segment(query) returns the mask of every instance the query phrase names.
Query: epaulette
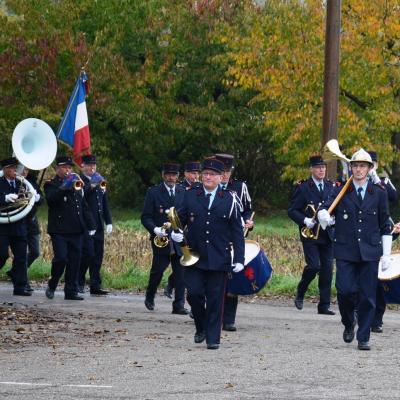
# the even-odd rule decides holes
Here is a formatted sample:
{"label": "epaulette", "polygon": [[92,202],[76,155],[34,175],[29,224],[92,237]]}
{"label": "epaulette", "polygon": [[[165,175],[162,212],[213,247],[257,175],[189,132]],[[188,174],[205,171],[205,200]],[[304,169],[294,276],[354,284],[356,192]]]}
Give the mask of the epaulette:
{"label": "epaulette", "polygon": [[386,191],[386,187],[380,183],[374,183],[374,186],[376,186],[382,189],[382,190]]}

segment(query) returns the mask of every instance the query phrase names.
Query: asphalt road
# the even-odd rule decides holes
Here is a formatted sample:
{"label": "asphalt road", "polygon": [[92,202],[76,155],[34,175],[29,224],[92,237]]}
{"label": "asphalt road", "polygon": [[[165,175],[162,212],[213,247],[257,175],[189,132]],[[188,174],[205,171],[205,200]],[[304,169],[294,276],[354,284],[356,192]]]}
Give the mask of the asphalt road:
{"label": "asphalt road", "polygon": [[[307,303],[302,311],[296,310],[290,301],[270,301],[258,300],[239,303],[236,333],[223,333],[220,350],[207,350],[204,344],[193,344],[194,325],[190,317],[171,315],[171,300],[162,296],[156,297],[156,310],[152,313],[143,306],[144,295],[128,294],[114,294],[104,298],[86,296],[85,301],[65,301],[60,291],[52,301],[45,298],[43,290],[36,290],[31,298],[14,297],[8,284],[0,284],[0,298],[4,308],[3,317],[15,309],[16,319],[8,316],[7,325],[0,325],[0,399],[190,399],[400,399],[399,361],[400,319],[397,311],[388,311],[385,317],[384,333],[371,336],[372,351],[357,351],[356,342],[345,344],[342,340],[342,328],[339,317],[318,315],[315,304]],[[21,322],[19,312],[33,313],[32,321]]]}

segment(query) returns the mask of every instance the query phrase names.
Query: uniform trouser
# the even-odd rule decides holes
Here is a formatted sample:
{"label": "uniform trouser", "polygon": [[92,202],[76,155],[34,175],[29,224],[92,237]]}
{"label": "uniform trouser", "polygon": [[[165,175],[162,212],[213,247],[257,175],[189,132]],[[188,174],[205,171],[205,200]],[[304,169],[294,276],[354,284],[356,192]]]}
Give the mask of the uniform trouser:
{"label": "uniform trouser", "polygon": [[374,318],[375,312],[375,304],[377,280],[378,268],[378,261],[353,262],[344,260],[336,260],[336,283],[338,303],[343,325],[350,328],[355,322],[355,310],[357,307],[357,318],[358,324],[357,341],[368,341],[370,336],[370,328]]}
{"label": "uniform trouser", "polygon": [[173,290],[173,289],[175,285],[174,280],[174,274],[173,272],[169,275],[167,283],[167,287],[171,289],[169,290]]}
{"label": "uniform trouser", "polygon": [[185,284],[187,288],[187,298],[192,310],[197,333],[205,332],[207,344],[219,344],[221,331],[222,314],[225,292],[227,273],[222,271],[216,271],[204,270],[194,267],[185,267]]}
{"label": "uniform trouser", "polygon": [[223,323],[224,325],[229,324],[234,325],[235,321],[238,303],[238,296],[233,294],[226,293],[225,296],[224,302],[223,319]]}
{"label": "uniform trouser", "polygon": [[40,253],[40,234],[30,234],[28,233],[27,241],[28,251],[27,264],[27,268],[29,268],[35,260],[39,257]]}
{"label": "uniform trouser", "polygon": [[104,252],[104,230],[96,231],[95,235],[91,236],[87,233],[85,233],[83,242],[82,251],[81,261],[79,271],[78,285],[83,287],[85,284],[85,278],[87,270],[89,270],[90,282],[90,289],[100,289],[101,285],[101,281],[100,270],[102,265]]}
{"label": "uniform trouser", "polygon": [[306,265],[303,271],[301,279],[298,285],[297,292],[299,297],[303,298],[307,290],[309,285],[318,273],[319,275],[318,284],[320,296],[320,300],[318,306],[318,310],[325,310],[329,308],[330,304],[332,278],[333,250],[332,243],[323,244],[310,241],[302,241]]}
{"label": "uniform trouser", "polygon": [[51,277],[48,283],[49,288],[54,291],[56,288],[65,269],[64,282],[65,280],[64,291],[66,295],[75,295],[78,291],[78,274],[80,262],[83,237],[83,234],[50,234],[51,238],[54,256],[52,262],[51,273]]}
{"label": "uniform trouser", "polygon": [[382,283],[378,279],[377,283],[376,298],[376,305],[375,314],[373,322],[371,326],[377,327],[378,326],[382,326],[383,324],[383,316],[385,312],[386,308],[386,303],[384,295],[384,289]]}
{"label": "uniform trouser", "polygon": [[27,240],[26,236],[14,236],[0,235],[0,269],[4,266],[9,256],[8,249],[10,247],[13,254],[13,258],[12,267],[10,271],[10,274],[15,290],[22,290],[26,287],[27,283],[27,269],[26,265],[27,255]]}
{"label": "uniform trouser", "polygon": [[148,286],[146,292],[146,300],[153,301],[164,272],[169,265],[171,264],[174,276],[174,286],[175,290],[174,294],[173,309],[178,310],[184,308],[184,292],[185,290],[183,274],[183,266],[179,263],[180,256],[175,254],[171,255],[167,254],[163,255],[153,253],[153,257]]}

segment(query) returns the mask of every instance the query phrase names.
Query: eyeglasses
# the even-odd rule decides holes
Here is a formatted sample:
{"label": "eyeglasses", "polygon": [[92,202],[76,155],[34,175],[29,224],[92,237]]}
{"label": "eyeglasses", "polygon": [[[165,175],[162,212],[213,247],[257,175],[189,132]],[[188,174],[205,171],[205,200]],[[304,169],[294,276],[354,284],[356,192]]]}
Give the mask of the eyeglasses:
{"label": "eyeglasses", "polygon": [[221,174],[209,172],[204,172],[203,171],[202,176],[208,176],[212,177],[216,176],[221,175]]}

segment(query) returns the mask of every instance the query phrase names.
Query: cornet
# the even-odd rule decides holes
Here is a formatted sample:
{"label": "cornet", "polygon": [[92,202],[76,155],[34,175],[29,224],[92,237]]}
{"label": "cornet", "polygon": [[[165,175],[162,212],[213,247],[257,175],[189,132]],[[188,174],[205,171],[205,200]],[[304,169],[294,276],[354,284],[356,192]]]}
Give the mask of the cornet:
{"label": "cornet", "polygon": [[[161,237],[156,235],[153,240],[155,246],[159,248],[163,248],[169,245],[169,240],[168,236]],[[161,230],[165,233],[171,227],[171,223],[167,222],[162,225]]]}

